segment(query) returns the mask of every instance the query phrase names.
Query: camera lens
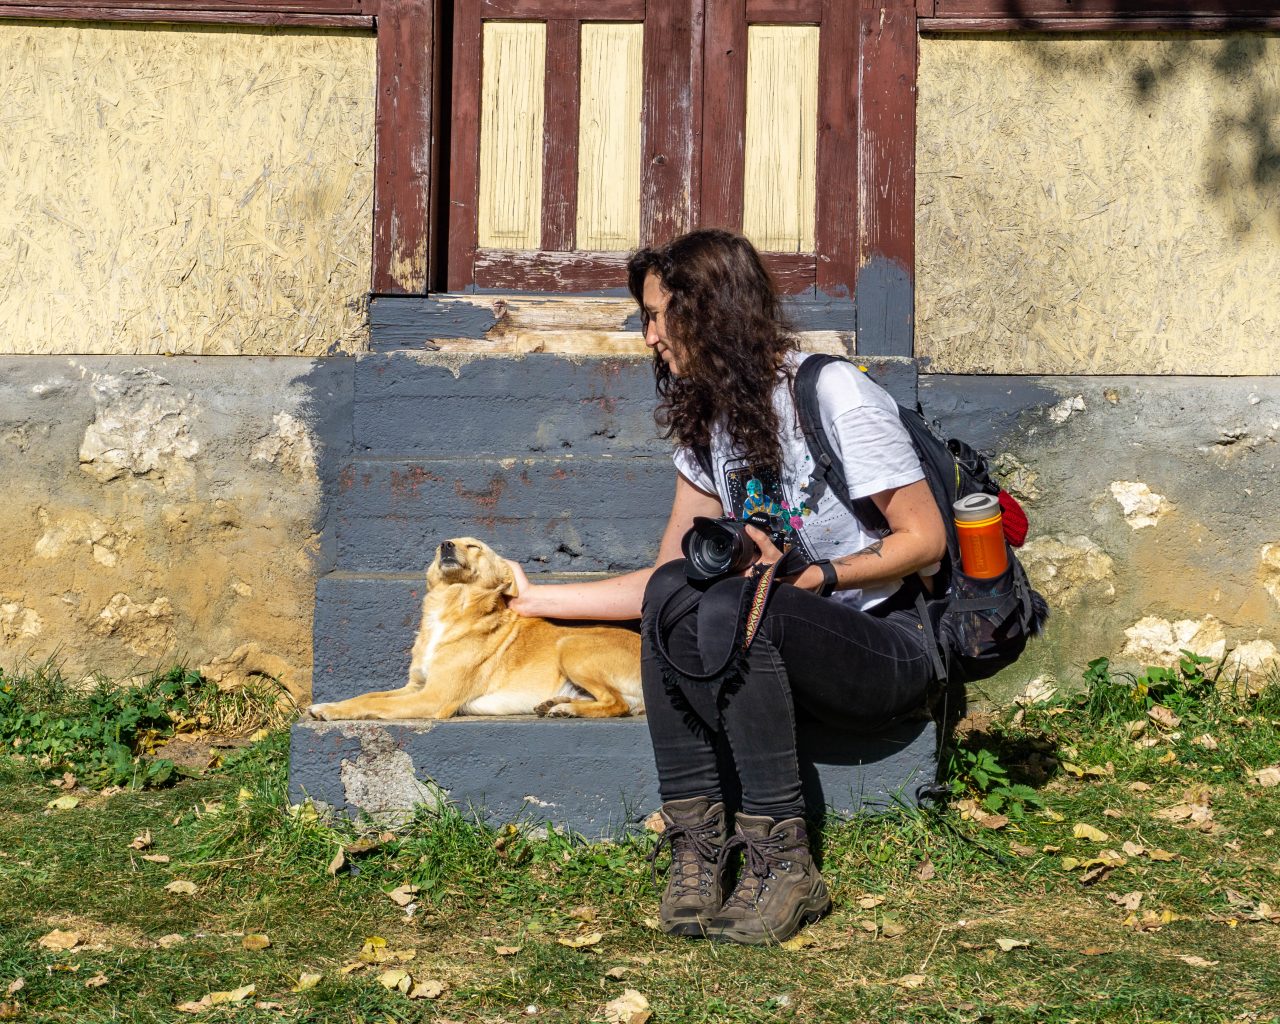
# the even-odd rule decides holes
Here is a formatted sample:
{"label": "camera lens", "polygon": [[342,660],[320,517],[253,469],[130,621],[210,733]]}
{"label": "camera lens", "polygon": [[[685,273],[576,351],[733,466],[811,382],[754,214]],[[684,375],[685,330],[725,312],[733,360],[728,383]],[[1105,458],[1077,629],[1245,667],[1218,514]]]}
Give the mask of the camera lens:
{"label": "camera lens", "polygon": [[750,565],[759,551],[740,522],[726,519],[716,520],[698,516],[683,542],[687,575],[691,580],[702,581],[712,580],[740,571]]}

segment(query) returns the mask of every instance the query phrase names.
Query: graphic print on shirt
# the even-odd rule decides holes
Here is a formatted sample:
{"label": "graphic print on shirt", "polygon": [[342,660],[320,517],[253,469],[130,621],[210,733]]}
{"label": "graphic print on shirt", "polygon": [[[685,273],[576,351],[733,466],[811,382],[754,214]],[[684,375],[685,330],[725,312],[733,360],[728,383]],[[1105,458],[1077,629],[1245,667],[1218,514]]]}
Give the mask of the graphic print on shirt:
{"label": "graphic print on shirt", "polygon": [[[783,523],[794,524],[799,520],[799,516],[793,517],[777,473],[772,471],[756,473],[741,459],[731,459],[723,465],[725,492],[729,500],[729,510],[734,519],[743,520],[745,516],[757,511],[765,511],[775,516]],[[801,530],[793,526],[790,537],[812,561],[813,556]]]}

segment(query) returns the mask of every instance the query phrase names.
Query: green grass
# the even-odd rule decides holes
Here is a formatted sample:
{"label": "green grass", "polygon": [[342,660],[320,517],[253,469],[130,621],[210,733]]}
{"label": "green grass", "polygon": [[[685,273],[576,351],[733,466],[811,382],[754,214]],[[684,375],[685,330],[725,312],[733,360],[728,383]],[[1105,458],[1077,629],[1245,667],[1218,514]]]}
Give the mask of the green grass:
{"label": "green grass", "polygon": [[[604,1004],[631,987],[647,996],[656,1022],[893,1021],[1042,1022],[1279,1020],[1280,929],[1258,904],[1280,910],[1280,793],[1248,782],[1251,771],[1280,762],[1280,686],[1249,699],[1222,694],[1193,667],[1141,695],[1135,679],[1097,671],[1083,693],[970,722],[954,760],[956,797],[975,800],[976,818],[948,809],[860,820],[827,828],[822,853],[837,910],[808,932],[815,943],[799,950],[758,950],[666,938],[645,923],[656,913],[657,889],[649,880],[650,835],[610,845],[476,828],[455,815],[420,815],[334,876],[325,872],[339,846],[380,834],[376,826],[325,822],[286,803],[287,735],[277,730],[203,775],[105,796],[81,788],[76,808],[48,810],[62,765],[0,753],[0,1007],[24,1021],[292,1021],[309,1022],[603,1020]],[[398,967],[445,985],[438,1000],[412,1000],[377,983],[378,964],[343,975],[371,935],[414,957]],[[1138,855],[1085,884],[1083,868],[1064,870],[1063,857],[1087,860],[1128,841],[1175,855],[1169,862]],[[71,719],[83,712],[50,678],[9,677],[12,694],[49,701]],[[1138,747],[1127,730],[1158,698],[1179,709],[1179,729],[1146,728],[1158,743]],[[984,827],[991,792],[1023,786],[1035,793],[999,828]],[[1212,832],[1152,815],[1185,800],[1208,795]],[[191,1017],[176,1005],[250,983],[256,995]],[[43,949],[37,941],[54,928],[77,931],[84,941],[70,952]],[[421,888],[411,917],[385,893],[408,882]],[[272,946],[256,952],[241,947],[245,933],[266,933]],[[1104,843],[1073,837],[1078,822],[1107,832]],[[323,975],[311,992],[291,992],[303,971]],[[1108,899],[1143,892],[1137,916]],[[557,940],[600,932],[597,943],[573,949]],[[165,891],[175,878],[196,884],[193,896]],[[149,830],[153,846],[131,851],[130,841]],[[1192,741],[1207,732],[1218,745],[1212,751]],[[142,861],[142,853],[168,855],[167,865]],[[1157,930],[1135,928],[1150,910]],[[998,938],[1030,943],[1004,952]],[[1218,963],[1192,967],[1183,955]],[[899,979],[922,974],[917,988]]]}

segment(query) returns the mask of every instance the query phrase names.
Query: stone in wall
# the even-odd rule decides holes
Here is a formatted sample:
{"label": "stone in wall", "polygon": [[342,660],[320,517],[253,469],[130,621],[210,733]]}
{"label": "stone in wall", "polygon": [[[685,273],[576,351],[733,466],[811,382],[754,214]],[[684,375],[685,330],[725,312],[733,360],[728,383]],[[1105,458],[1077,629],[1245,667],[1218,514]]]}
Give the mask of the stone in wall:
{"label": "stone in wall", "polygon": [[1120,505],[1125,519],[1133,530],[1156,526],[1161,517],[1173,507],[1163,495],[1152,492],[1147,483],[1128,481],[1115,481],[1110,484],[1111,494]]}
{"label": "stone in wall", "polygon": [[1257,693],[1265,686],[1274,673],[1280,670],[1280,651],[1272,641],[1257,639],[1239,645],[1228,652],[1219,684],[1232,691],[1244,695]]}
{"label": "stone in wall", "polygon": [[128,475],[163,480],[167,474],[197,454],[200,446],[191,435],[189,423],[191,396],[180,395],[169,382],[150,370],[140,367],[117,374],[104,374],[94,381],[92,392],[97,411],[94,419],[85,432],[80,449],[81,467],[103,484]]}
{"label": "stone in wall", "polygon": [[0,642],[11,645],[34,639],[40,636],[44,628],[41,618],[34,610],[25,607],[19,602],[12,601],[0,603]]}
{"label": "stone in wall", "polygon": [[274,430],[255,445],[251,455],[252,460],[275,465],[285,472],[298,476],[314,475],[316,468],[315,450],[310,436],[303,422],[286,412],[279,412],[273,418]]}
{"label": "stone in wall", "polygon": [[1115,596],[1113,559],[1097,544],[1088,537],[1061,535],[1036,537],[1024,545],[1018,553],[1033,585],[1045,598],[1052,610],[1078,604],[1088,595],[1109,600]]}
{"label": "stone in wall", "polygon": [[159,597],[148,603],[136,602],[125,593],[116,593],[98,615],[95,631],[99,636],[115,638],[123,642],[137,655],[161,655],[173,646],[173,606],[167,597]]}
{"label": "stone in wall", "polygon": [[1223,658],[1226,648],[1226,641],[1222,625],[1216,618],[1210,615],[1199,621],[1187,619],[1174,622],[1155,616],[1146,616],[1125,630],[1126,641],[1121,651],[1121,655],[1147,665],[1170,666],[1177,664],[1183,650],[1188,650],[1196,654],[1218,660]]}
{"label": "stone in wall", "polygon": [[1260,573],[1262,585],[1275,601],[1280,605],[1280,542],[1264,544],[1260,553]]}
{"label": "stone in wall", "polygon": [[291,677],[294,668],[285,659],[264,650],[258,642],[250,642],[235,649],[231,654],[218,657],[198,667],[200,674],[223,689],[237,689],[260,679],[281,680]]}

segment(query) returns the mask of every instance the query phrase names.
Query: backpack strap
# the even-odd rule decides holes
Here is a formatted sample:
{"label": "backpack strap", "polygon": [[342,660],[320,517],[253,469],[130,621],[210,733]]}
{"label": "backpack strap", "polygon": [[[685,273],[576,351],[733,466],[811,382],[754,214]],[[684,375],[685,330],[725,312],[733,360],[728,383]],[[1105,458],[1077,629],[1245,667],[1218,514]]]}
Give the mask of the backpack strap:
{"label": "backpack strap", "polygon": [[823,426],[817,388],[819,374],[829,363],[850,362],[840,357],[824,354],[812,354],[801,362],[794,379],[794,401],[798,420],[817,473],[850,513],[870,532],[883,536],[890,532],[888,524],[880,510],[869,497],[850,499],[848,485],[841,462],[833,447]]}

